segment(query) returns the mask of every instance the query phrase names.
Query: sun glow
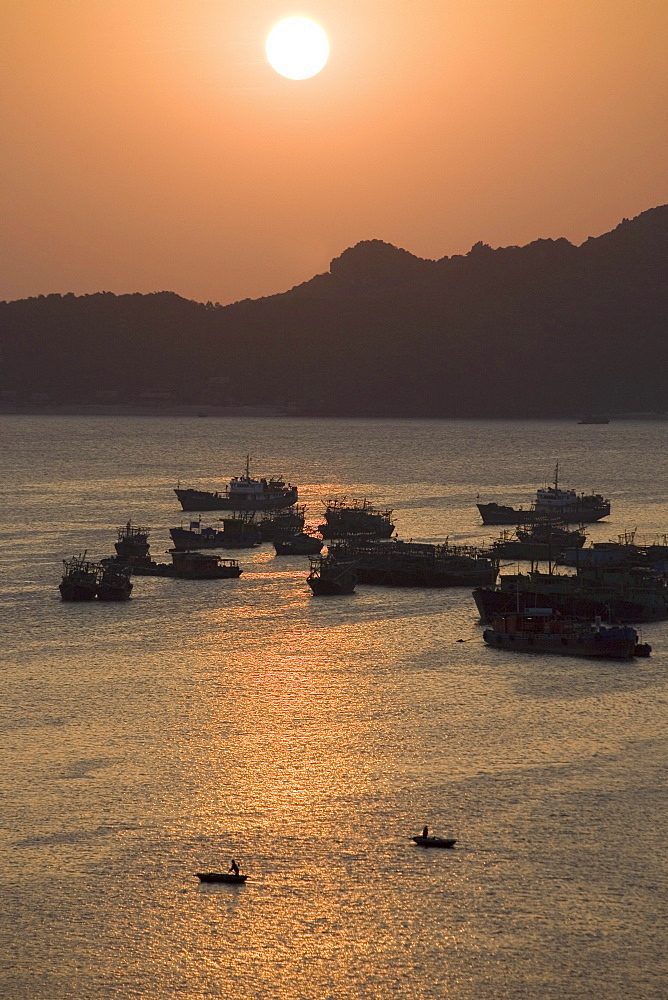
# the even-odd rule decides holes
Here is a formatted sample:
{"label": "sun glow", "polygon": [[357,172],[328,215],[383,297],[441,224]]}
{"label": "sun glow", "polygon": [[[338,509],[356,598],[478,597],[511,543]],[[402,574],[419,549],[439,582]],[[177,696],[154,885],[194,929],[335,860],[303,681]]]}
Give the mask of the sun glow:
{"label": "sun glow", "polygon": [[271,67],[285,77],[297,80],[309,78],[320,72],[326,63],[329,55],[329,45],[327,37],[322,28],[313,21],[300,17],[292,17],[279,22],[271,31],[266,42],[266,54]]}

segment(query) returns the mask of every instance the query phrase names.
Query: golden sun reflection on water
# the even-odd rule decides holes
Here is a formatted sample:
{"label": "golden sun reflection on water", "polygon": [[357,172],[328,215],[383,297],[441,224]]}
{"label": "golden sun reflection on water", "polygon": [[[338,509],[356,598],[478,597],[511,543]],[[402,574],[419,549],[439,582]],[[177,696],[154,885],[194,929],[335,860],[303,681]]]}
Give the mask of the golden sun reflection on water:
{"label": "golden sun reflection on water", "polygon": [[[202,706],[203,736],[208,742],[207,760],[199,778],[198,811],[204,824],[221,825],[221,804],[228,819],[235,814],[235,800],[240,796],[254,804],[254,813],[265,828],[276,830],[301,818],[306,825],[316,817],[322,822],[337,794],[360,795],[367,780],[360,749],[365,743],[364,723],[350,702],[364,696],[357,683],[352,691],[350,677],[341,662],[341,648],[346,658],[361,656],[368,641],[360,629],[342,628],[329,634],[316,649],[312,633],[301,627],[278,636],[272,648],[264,641],[246,642],[244,649],[237,648],[234,662],[226,661],[225,687],[207,691]],[[212,673],[219,653],[214,646],[207,651]],[[247,831],[235,830],[243,839]]]}

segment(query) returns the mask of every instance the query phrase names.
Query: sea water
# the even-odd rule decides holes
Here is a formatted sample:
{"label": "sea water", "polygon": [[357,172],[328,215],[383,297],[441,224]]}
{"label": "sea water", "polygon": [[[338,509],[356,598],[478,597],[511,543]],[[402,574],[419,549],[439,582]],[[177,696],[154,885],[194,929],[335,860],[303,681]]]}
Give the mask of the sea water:
{"label": "sea water", "polygon": [[[606,540],[633,529],[648,542],[668,530],[668,423],[632,421],[586,426],[565,422],[428,421],[14,416],[1,417],[2,458],[0,527],[2,880],[0,996],[36,1000],[259,998],[270,1000],[379,998],[663,1000],[668,992],[666,949],[668,622],[643,626],[652,657],[626,662],[520,655],[487,648],[469,589],[394,589],[359,585],[353,596],[314,598],[306,584],[307,558],[275,556],[271,544],[235,553],[244,571],[239,580],[186,581],[136,577],[130,602],[63,604],[57,591],[64,559],[85,551],[92,559],[112,554],[117,527],[129,520],[149,527],[152,557],[166,562],[170,527],[186,521],[172,490],[178,483],[213,488],[243,471],[247,453],[256,475],[280,474],[299,487],[310,524],[318,524],[328,497],[363,498],[393,509],[398,536],[417,541],[488,542],[502,530],[481,525],[475,498],[525,505],[559,465],[562,484],[611,497],[612,515],[587,531],[591,540]],[[227,868],[233,856],[249,876],[246,886],[203,886],[194,873]],[[427,822],[434,833],[458,838],[453,851],[423,851],[410,840]]]}

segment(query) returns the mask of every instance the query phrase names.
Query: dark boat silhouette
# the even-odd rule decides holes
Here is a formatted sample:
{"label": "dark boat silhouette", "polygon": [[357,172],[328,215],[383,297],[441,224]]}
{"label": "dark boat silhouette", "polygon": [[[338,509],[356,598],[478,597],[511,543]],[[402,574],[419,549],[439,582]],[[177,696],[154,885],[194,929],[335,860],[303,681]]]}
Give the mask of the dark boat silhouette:
{"label": "dark boat silhouette", "polygon": [[95,599],[101,572],[101,566],[97,563],[86,560],[86,551],[83,555],[67,560],[63,560],[64,571],[59,587],[62,601],[89,601]]}
{"label": "dark boat silhouette", "polygon": [[298,501],[298,488],[287,483],[281,478],[264,478],[256,479],[251,477],[249,468],[250,456],[247,456],[245,474],[231,479],[227,487],[222,491],[205,491],[192,488],[175,488],[175,492],[184,511],[236,510],[245,511],[260,511],[279,510],[294,504]]}
{"label": "dark boat silhouette", "polygon": [[242,884],[246,882],[248,875],[244,874],[236,874],[229,872],[220,873],[218,872],[199,872],[195,875],[202,883],[219,883]]}

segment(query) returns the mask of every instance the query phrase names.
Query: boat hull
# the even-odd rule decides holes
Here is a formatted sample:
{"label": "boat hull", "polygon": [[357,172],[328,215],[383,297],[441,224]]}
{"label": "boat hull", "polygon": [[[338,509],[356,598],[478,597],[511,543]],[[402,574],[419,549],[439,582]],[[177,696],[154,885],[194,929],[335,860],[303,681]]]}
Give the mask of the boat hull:
{"label": "boat hull", "polygon": [[61,597],[63,601],[75,601],[80,602],[93,600],[96,595],[96,583],[90,585],[71,583],[64,581],[59,586]]}
{"label": "boat hull", "polygon": [[232,873],[225,873],[209,872],[203,873],[197,872],[196,876],[202,883],[217,883],[240,884],[244,884],[249,876],[246,875],[236,875]]}
{"label": "boat hull", "polygon": [[476,504],[484,524],[495,525],[511,525],[530,524],[545,520],[546,515],[550,514],[567,523],[594,523],[610,515],[610,503],[603,503],[598,505],[576,504],[555,508],[550,511],[544,510],[515,508],[495,503]]}
{"label": "boat hull", "polygon": [[453,838],[424,837],[419,835],[412,838],[415,843],[419,846],[427,848],[436,848],[449,849],[453,848],[457,841]]}
{"label": "boat hull", "polygon": [[298,487],[286,487],[285,491],[267,491],[265,495],[249,497],[236,496],[226,493],[213,492],[178,488],[174,490],[183,510],[193,512],[220,510],[261,511],[278,510],[291,506],[298,501]]}
{"label": "boat hull", "polygon": [[500,632],[490,628],[484,631],[483,636],[485,643],[494,648],[513,652],[547,654],[593,658],[605,658],[628,659],[635,655],[637,636],[635,630],[628,628],[609,629],[599,633],[594,630],[581,635],[553,635],[540,633],[528,635],[521,632]]}
{"label": "boat hull", "polygon": [[102,583],[98,587],[96,596],[98,600],[108,602],[129,600],[131,596],[131,592],[133,587],[132,583],[128,581],[128,583],[123,585],[109,584]]}
{"label": "boat hull", "polygon": [[356,579],[345,581],[341,581],[318,578],[315,578],[306,580],[315,596],[331,596],[351,594],[355,591],[356,583]]}
{"label": "boat hull", "polygon": [[311,555],[320,553],[323,547],[323,542],[319,539],[306,534],[297,534],[295,536],[281,540],[277,538],[274,539],[273,544],[277,555]]}
{"label": "boat hull", "polygon": [[221,548],[226,549],[255,547],[261,544],[261,535],[256,525],[251,524],[238,531],[204,529],[200,531],[193,531],[181,528],[170,528],[170,534],[175,549],[179,551],[185,551]]}
{"label": "boat hull", "polygon": [[551,610],[565,616],[592,619],[598,616],[605,621],[620,623],[639,623],[664,620],[668,617],[668,609],[663,602],[649,605],[619,596],[598,597],[580,592],[562,593],[546,590],[501,590],[490,587],[478,587],[472,593],[482,621],[490,621],[494,616],[516,612],[525,613],[530,609],[539,606],[549,606]]}

